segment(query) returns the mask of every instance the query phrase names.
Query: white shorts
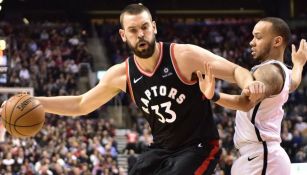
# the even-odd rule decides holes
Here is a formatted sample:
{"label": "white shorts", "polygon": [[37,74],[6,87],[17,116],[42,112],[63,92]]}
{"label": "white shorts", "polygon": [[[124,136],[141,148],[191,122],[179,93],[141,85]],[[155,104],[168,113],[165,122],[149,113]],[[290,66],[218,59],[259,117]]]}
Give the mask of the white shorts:
{"label": "white shorts", "polygon": [[261,142],[258,144],[250,144],[242,147],[239,150],[241,156],[235,161],[232,167],[231,172],[232,175],[263,175],[262,172],[266,162],[266,168],[265,175],[290,175],[291,167],[291,163],[289,158],[285,150],[281,147],[279,143],[273,142],[268,142],[267,145],[268,154],[267,155],[267,160],[268,161],[264,162],[264,147]]}

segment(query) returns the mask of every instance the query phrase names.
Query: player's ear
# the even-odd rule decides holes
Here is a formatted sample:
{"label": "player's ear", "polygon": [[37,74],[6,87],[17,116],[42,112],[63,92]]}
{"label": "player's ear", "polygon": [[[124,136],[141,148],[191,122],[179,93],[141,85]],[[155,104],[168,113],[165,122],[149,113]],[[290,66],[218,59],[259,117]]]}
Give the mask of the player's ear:
{"label": "player's ear", "polygon": [[155,21],[152,21],[153,28],[154,30],[154,34],[157,34],[157,30],[156,23]]}
{"label": "player's ear", "polygon": [[283,44],[283,38],[280,36],[278,36],[274,38],[274,47],[278,47]]}
{"label": "player's ear", "polygon": [[125,31],[123,29],[119,29],[119,33],[124,43],[125,41],[126,43],[127,38],[126,40]]}

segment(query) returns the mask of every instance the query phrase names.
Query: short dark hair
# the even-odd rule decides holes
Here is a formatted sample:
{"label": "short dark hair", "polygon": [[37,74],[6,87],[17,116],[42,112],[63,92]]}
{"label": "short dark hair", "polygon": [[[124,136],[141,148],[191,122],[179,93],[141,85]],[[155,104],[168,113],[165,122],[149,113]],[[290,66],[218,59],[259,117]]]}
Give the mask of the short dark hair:
{"label": "short dark hair", "polygon": [[120,22],[122,29],[123,27],[123,18],[125,14],[127,14],[136,15],[141,13],[145,11],[149,14],[152,19],[151,14],[148,8],[145,6],[139,3],[140,4],[131,4],[127,6],[121,11],[120,18]]}
{"label": "short dark hair", "polygon": [[272,28],[274,33],[280,36],[284,39],[285,43],[285,46],[288,46],[290,44],[291,40],[291,33],[290,29],[288,25],[283,19],[275,17],[267,17],[262,19],[259,21],[263,21],[270,22],[272,24]]}

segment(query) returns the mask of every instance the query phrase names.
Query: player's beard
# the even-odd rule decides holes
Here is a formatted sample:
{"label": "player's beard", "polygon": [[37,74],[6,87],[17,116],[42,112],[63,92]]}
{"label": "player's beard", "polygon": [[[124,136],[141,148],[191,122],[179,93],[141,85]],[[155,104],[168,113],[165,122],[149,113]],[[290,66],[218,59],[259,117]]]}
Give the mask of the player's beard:
{"label": "player's beard", "polygon": [[[147,41],[142,38],[137,42],[135,46],[131,46],[133,45],[127,40],[127,44],[129,48],[133,51],[134,54],[140,58],[145,59],[146,59],[152,56],[155,50],[155,46],[156,40],[154,35],[152,41]],[[140,42],[144,42],[149,45],[148,46],[146,49],[143,49],[139,50],[138,47]]]}
{"label": "player's beard", "polygon": [[269,59],[275,59],[273,58],[269,58],[269,56],[271,52],[271,43],[266,46],[268,47],[263,47],[262,51],[258,54],[260,55],[256,55],[255,59],[256,61],[263,62]]}

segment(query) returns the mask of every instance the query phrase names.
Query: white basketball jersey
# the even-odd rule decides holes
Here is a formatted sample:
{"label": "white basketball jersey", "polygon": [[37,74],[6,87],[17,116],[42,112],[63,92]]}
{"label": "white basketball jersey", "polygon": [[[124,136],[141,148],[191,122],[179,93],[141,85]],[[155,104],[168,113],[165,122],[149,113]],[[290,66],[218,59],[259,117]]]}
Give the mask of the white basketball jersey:
{"label": "white basketball jersey", "polygon": [[[284,75],[284,84],[282,89],[280,93],[276,95],[271,96],[263,100],[258,107],[253,107],[250,111],[246,112],[240,111],[238,110],[236,114],[235,127],[234,142],[237,149],[247,144],[254,143],[259,143],[259,139],[257,136],[255,127],[257,127],[259,131],[260,139],[267,142],[281,142],[280,131],[281,133],[281,123],[283,118],[284,112],[282,105],[287,101],[288,97],[291,80],[291,72],[281,61],[272,60],[253,67],[251,71],[255,71],[258,68],[264,65],[271,64],[278,64],[282,68]],[[253,117],[253,113],[255,113],[254,120]],[[253,119],[254,125],[252,122]]]}

